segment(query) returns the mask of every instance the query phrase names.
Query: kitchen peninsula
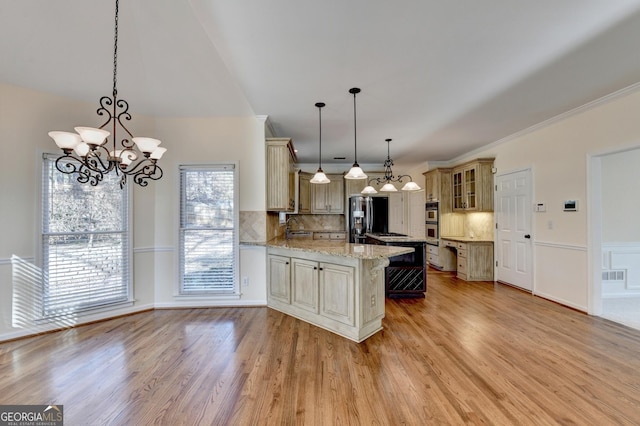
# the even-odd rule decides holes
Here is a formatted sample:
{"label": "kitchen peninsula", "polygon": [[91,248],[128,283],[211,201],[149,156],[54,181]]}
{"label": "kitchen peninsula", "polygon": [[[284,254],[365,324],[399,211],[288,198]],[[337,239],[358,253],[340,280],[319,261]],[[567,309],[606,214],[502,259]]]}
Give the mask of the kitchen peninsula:
{"label": "kitchen peninsula", "polygon": [[414,248],[356,244],[337,241],[314,240],[306,238],[293,238],[289,240],[278,238],[267,242],[267,250],[268,306],[357,342],[361,342],[382,329],[381,321],[384,316],[385,286],[384,269],[389,263],[389,258],[413,252]]}

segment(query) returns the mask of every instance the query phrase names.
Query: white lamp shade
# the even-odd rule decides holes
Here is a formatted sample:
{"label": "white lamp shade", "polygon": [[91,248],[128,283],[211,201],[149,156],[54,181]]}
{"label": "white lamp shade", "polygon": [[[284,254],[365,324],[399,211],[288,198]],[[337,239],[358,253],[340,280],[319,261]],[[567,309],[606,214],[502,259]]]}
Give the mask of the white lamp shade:
{"label": "white lamp shade", "polygon": [[394,185],[389,182],[388,182],[379,190],[382,192],[396,192],[397,190],[397,189]]}
{"label": "white lamp shade", "polygon": [[90,147],[87,143],[83,142],[81,142],[75,147],[74,151],[78,156],[83,157],[87,156],[88,153],[90,149]]}
{"label": "white lamp shade", "polygon": [[414,191],[419,190],[421,189],[418,184],[412,181],[408,182],[402,187],[403,192],[404,191]]}
{"label": "white lamp shade", "polygon": [[376,194],[377,192],[377,190],[371,186],[367,186],[360,192],[363,194]]}
{"label": "white lamp shade", "polygon": [[354,164],[352,168],[349,171],[344,177],[346,179],[365,179],[368,177],[367,176],[360,167],[356,164]]}
{"label": "white lamp shade", "polygon": [[102,129],[87,127],[75,127],[76,132],[78,132],[82,140],[83,141],[90,145],[98,146],[104,144],[111,132]]}
{"label": "white lamp shade", "polygon": [[55,141],[55,142],[59,148],[72,150],[81,143],[81,138],[78,134],[74,133],[59,131],[52,131],[47,134]]}
{"label": "white lamp shade", "polygon": [[152,159],[159,160],[167,150],[166,148],[162,147],[158,147],[151,153],[150,158]]}
{"label": "white lamp shade", "polygon": [[326,175],[322,170],[323,169],[318,169],[318,170],[310,181],[310,183],[317,184],[325,184],[330,183],[330,181]]}
{"label": "white lamp shade", "polygon": [[151,153],[156,150],[161,141],[153,138],[145,137],[134,137],[133,140],[140,151],[144,153]]}

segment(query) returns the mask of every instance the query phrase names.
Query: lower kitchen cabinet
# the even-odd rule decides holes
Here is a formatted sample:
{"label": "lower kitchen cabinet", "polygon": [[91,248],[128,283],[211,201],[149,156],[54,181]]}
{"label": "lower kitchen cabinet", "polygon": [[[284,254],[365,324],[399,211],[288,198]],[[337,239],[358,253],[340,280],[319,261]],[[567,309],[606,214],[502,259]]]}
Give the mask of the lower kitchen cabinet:
{"label": "lower kitchen cabinet", "polygon": [[387,257],[366,259],[280,248],[268,248],[267,294],[269,307],[300,319],[355,341],[360,342],[383,328],[380,322],[384,316],[384,268],[390,263]]}
{"label": "lower kitchen cabinet", "polygon": [[458,278],[469,281],[492,281],[494,268],[493,263],[493,242],[489,241],[466,241],[444,240],[444,246],[456,251],[456,272]]}
{"label": "lower kitchen cabinet", "polygon": [[271,255],[268,257],[269,279],[269,297],[271,298],[289,304],[291,299],[290,287],[290,258],[276,255]]}
{"label": "lower kitchen cabinet", "polygon": [[348,325],[354,325],[355,321],[355,304],[354,300],[355,294],[354,268],[345,266],[327,263],[320,263],[320,279],[319,283],[320,297],[320,314],[325,317],[330,318]]}
{"label": "lower kitchen cabinet", "polygon": [[291,304],[311,312],[318,313],[318,277],[319,267],[317,262],[301,259],[291,258],[292,274],[291,286],[292,290],[292,297]]}

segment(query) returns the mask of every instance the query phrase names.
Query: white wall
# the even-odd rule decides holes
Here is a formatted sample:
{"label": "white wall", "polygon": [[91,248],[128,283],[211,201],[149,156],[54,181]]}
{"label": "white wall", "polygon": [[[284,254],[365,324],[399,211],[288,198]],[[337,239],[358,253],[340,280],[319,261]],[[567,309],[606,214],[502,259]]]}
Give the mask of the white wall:
{"label": "white wall", "polygon": [[[177,301],[173,296],[177,280],[176,266],[177,262],[178,164],[238,161],[240,173],[240,211],[264,211],[264,121],[254,118],[213,118],[209,119],[151,118],[139,115],[132,111],[134,119],[127,125],[134,134],[158,137],[169,150],[161,162],[165,175],[162,180],[150,183],[147,188],[135,188],[133,193],[134,267],[134,306],[70,320],[68,325],[159,306],[211,305],[219,302],[195,303],[191,301]],[[22,259],[20,270],[27,269],[37,275],[37,241],[39,233],[39,198],[42,152],[59,152],[47,133],[51,130],[70,130],[79,125],[95,126],[101,123],[96,113],[98,96],[95,104],[80,102],[24,88],[0,84],[0,144],[12,154],[0,171],[0,341],[59,326],[54,324],[37,328],[14,328],[12,322],[15,313],[12,308],[14,279],[11,258]],[[240,251],[240,275],[249,277],[250,286],[242,289],[242,297],[233,304],[266,304],[265,249],[259,246],[243,247]]]}

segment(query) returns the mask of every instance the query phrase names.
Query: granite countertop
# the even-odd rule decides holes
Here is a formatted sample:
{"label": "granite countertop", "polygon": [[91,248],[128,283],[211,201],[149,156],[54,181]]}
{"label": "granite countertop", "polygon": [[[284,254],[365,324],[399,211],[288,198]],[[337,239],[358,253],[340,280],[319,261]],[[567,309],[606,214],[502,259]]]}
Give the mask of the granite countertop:
{"label": "granite countertop", "polygon": [[347,243],[343,241],[333,240],[315,240],[307,238],[294,238],[287,240],[283,238],[277,238],[267,242],[266,247],[280,248],[308,252],[320,253],[328,255],[347,257],[362,259],[381,259],[413,252],[415,250],[410,247],[401,247],[378,245],[359,244]]}
{"label": "granite countertop", "polygon": [[365,235],[372,238],[385,242],[426,242],[425,238],[417,238],[406,235],[404,236],[384,236],[370,233],[366,233]]}
{"label": "granite countertop", "polygon": [[474,238],[462,236],[450,236],[444,237],[444,236],[439,239],[444,240],[469,243],[467,242],[489,242],[493,243],[493,240],[489,239]]}

